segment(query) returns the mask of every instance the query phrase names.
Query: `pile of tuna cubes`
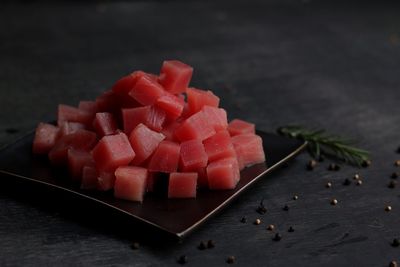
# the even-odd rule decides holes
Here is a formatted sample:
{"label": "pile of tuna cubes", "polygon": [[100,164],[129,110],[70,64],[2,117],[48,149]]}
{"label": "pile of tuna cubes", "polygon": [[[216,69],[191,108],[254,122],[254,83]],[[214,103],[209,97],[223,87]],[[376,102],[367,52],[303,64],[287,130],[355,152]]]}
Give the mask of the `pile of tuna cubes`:
{"label": "pile of tuna cubes", "polygon": [[93,101],[81,101],[77,107],[59,104],[57,126],[41,122],[37,127],[33,145],[33,153],[48,155],[51,164],[58,166],[68,166],[71,178],[80,184],[82,190],[113,190],[116,198],[142,202],[146,192],[152,192],[157,184],[157,178],[161,174],[168,179],[166,188],[169,198],[194,198],[199,187],[214,190],[234,189],[240,179],[240,171],[247,166],[266,161],[261,138],[255,134],[255,125],[235,118],[228,124],[226,111],[219,107],[219,98],[211,92],[189,87],[193,68],[177,60],[163,61],[160,76],[140,71],[136,71],[118,80],[110,90],[105,92]]}

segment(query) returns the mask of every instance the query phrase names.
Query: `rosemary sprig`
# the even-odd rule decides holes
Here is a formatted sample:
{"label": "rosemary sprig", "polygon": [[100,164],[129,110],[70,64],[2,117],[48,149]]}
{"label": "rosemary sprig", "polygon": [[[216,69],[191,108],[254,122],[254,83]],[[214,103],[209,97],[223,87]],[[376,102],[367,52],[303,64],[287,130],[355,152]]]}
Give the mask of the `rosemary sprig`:
{"label": "rosemary sprig", "polygon": [[286,126],[278,128],[278,133],[286,137],[299,139],[308,142],[308,150],[312,157],[319,159],[322,155],[337,159],[353,165],[362,166],[365,162],[369,161],[369,152],[365,150],[355,147],[352,141],[336,135],[329,134],[324,130],[310,130],[300,126],[295,126]]}

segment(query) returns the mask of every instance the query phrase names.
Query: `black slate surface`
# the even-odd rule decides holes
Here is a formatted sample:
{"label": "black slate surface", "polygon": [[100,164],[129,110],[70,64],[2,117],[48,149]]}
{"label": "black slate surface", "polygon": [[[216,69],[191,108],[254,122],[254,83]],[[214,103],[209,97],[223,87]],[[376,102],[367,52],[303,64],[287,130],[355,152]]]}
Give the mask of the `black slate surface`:
{"label": "black slate surface", "polygon": [[[0,266],[41,266],[45,265],[86,266],[96,265],[175,266],[177,256],[188,255],[188,266],[222,266],[229,255],[236,256],[236,266],[387,266],[390,260],[400,261],[400,248],[390,247],[391,239],[400,236],[400,187],[387,189],[390,174],[397,169],[393,163],[400,155],[395,153],[399,140],[400,119],[398,102],[400,98],[400,6],[395,2],[375,2],[278,1],[234,3],[175,2],[59,3],[0,4],[0,144],[7,144],[34,127],[38,121],[53,119],[57,103],[77,104],[78,99],[91,99],[122,75],[136,69],[157,72],[162,59],[179,58],[195,67],[194,85],[215,90],[230,115],[254,121],[260,129],[270,131],[281,125],[295,123],[324,128],[354,138],[363,147],[373,152],[373,166],[359,170],[345,165],[338,173],[325,170],[329,162],[324,162],[311,172],[304,171],[308,156],[304,154],[286,168],[265,179],[182,243],[164,242],[162,238],[146,241],[140,238],[142,245],[139,250],[132,250],[131,245],[137,238],[139,228],[119,227],[118,221],[106,222],[101,212],[89,206],[86,212],[74,213],[74,208],[81,204],[64,196],[52,196],[66,201],[43,200],[41,189],[24,187],[15,183],[1,185],[0,190]],[[358,171],[364,178],[362,186],[343,186],[341,181]],[[274,223],[283,237],[280,242],[271,241],[273,235],[264,228]],[[215,248],[203,251],[197,249],[198,242],[209,239],[215,240]],[[254,210],[263,197],[268,210],[267,214],[259,215]],[[251,224],[255,218],[261,218],[262,224],[258,226]],[[334,196],[340,203],[332,207],[329,202]],[[334,183],[330,190],[323,186],[328,180]],[[241,216],[247,216],[248,224],[239,223]],[[392,212],[385,212],[384,207],[390,203]],[[281,210],[286,203],[290,206],[289,212]],[[294,226],[295,232],[287,233],[288,226]],[[293,194],[300,195],[297,201],[291,201]],[[38,198],[31,198],[32,192],[38,192]]]}

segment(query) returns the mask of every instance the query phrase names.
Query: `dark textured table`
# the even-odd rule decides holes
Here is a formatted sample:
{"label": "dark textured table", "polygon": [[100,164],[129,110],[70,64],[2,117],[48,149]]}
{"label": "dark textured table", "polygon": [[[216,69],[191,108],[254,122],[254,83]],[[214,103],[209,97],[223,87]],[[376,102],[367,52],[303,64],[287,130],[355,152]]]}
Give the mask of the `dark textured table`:
{"label": "dark textured table", "polygon": [[[319,164],[314,171],[305,171],[305,165],[309,157],[304,153],[285,168],[264,179],[222,212],[181,243],[169,241],[140,239],[141,247],[137,251],[130,248],[140,229],[106,222],[108,216],[93,208],[81,208],[78,215],[73,212],[81,204],[65,196],[47,192],[47,201],[22,184],[6,184],[0,187],[0,266],[100,266],[107,265],[156,266],[177,265],[176,258],[184,254],[188,257],[188,266],[222,266],[230,254],[236,257],[235,266],[385,266],[392,260],[400,260],[400,248],[389,245],[395,236],[400,238],[400,187],[389,189],[390,174],[397,169],[392,163],[400,157],[396,150],[399,144],[400,54],[400,6],[394,2],[359,4],[299,1],[275,1],[235,4],[228,2],[218,4],[174,1],[169,3],[157,2],[62,4],[46,3],[0,4],[0,143],[4,145],[22,136],[39,122],[54,119],[57,103],[77,104],[79,99],[92,99],[122,75],[136,69],[157,72],[163,59],[178,58],[195,67],[193,86],[213,89],[222,99],[221,103],[233,117],[239,117],[255,122],[259,129],[270,131],[281,125],[295,123],[327,129],[358,140],[360,146],[372,151],[373,165],[361,170],[344,165],[339,172],[327,172],[328,161]],[[363,176],[363,186],[343,186],[342,181],[357,172]],[[266,231],[267,224],[274,224],[283,237],[280,242],[272,241],[273,233]],[[215,240],[215,248],[202,251],[196,248],[201,240]],[[268,210],[267,214],[259,215],[254,211],[263,197]],[[338,198],[338,206],[329,205],[330,198]],[[262,220],[261,226],[251,224],[257,217]],[[385,205],[392,205],[392,212],[384,212]],[[331,180],[334,186],[327,190],[324,185]],[[244,224],[239,221],[245,215],[249,221]],[[287,233],[288,227],[293,225],[295,232]],[[296,202],[291,199],[294,193],[300,197]],[[290,211],[281,210],[286,203]]]}

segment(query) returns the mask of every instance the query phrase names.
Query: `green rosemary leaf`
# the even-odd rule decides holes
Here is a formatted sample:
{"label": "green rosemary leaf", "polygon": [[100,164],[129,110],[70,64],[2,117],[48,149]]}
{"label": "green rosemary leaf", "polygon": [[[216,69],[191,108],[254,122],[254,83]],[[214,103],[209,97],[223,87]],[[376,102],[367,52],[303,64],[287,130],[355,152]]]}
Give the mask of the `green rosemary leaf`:
{"label": "green rosemary leaf", "polygon": [[308,150],[311,156],[318,159],[322,155],[335,158],[336,159],[352,165],[361,166],[365,161],[369,160],[369,152],[363,149],[358,148],[354,146],[354,142],[352,140],[336,135],[328,134],[325,130],[319,129],[316,130],[312,129],[307,129],[298,125],[290,125],[278,128],[278,133],[286,137],[299,139],[308,142]]}

